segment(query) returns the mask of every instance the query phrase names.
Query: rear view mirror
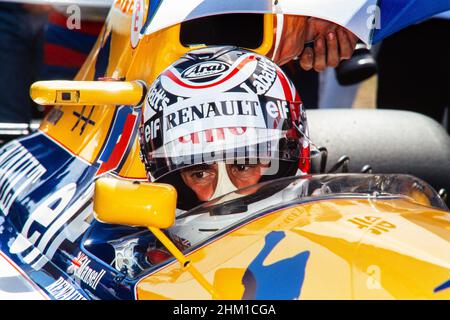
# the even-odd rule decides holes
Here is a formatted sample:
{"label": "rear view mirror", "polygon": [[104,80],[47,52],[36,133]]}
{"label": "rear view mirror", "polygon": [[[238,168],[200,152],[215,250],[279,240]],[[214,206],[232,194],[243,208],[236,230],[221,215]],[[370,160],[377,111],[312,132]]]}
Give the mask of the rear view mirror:
{"label": "rear view mirror", "polygon": [[61,81],[41,81],[33,83],[30,89],[30,95],[33,101],[40,105],[65,105],[72,106],[95,105],[124,105],[137,106],[141,104],[144,99],[146,91],[145,85],[143,81],[134,81],[130,82],[120,81]]}
{"label": "rear view mirror", "polygon": [[174,187],[164,184],[126,181],[113,178],[100,178],[95,182],[94,205],[94,212],[97,219],[102,222],[106,223],[133,226],[151,227],[161,229],[166,229],[172,226],[175,220],[175,213],[177,198],[177,193]]}
{"label": "rear view mirror", "polygon": [[100,178],[95,182],[94,201],[94,214],[97,220],[105,223],[126,225],[136,227],[147,227],[166,248],[179,262],[183,269],[188,271],[198,282],[204,289],[210,293],[213,298],[220,299],[220,295],[171,240],[165,233],[160,230],[170,228],[175,222],[175,214],[177,199],[177,193],[174,187],[164,184],[134,182],[112,178]]}

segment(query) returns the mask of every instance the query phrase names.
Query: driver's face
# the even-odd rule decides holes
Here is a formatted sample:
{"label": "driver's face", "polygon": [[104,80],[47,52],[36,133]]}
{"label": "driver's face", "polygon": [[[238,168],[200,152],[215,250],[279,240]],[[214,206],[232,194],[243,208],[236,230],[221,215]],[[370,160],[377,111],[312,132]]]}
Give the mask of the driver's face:
{"label": "driver's face", "polygon": [[[214,193],[218,182],[218,164],[201,164],[181,171],[181,176],[185,184],[195,192],[200,201],[208,201]],[[258,164],[226,164],[226,169],[228,176],[235,187],[239,189],[251,186],[258,183],[268,165]]]}

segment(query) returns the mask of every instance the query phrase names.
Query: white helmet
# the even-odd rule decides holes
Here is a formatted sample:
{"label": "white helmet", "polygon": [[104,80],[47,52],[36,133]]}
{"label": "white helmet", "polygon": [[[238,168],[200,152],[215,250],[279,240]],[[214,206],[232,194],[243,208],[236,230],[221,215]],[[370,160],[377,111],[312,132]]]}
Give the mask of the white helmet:
{"label": "white helmet", "polygon": [[140,128],[141,155],[150,181],[173,184],[178,192],[178,208],[187,210],[201,203],[197,196],[183,181],[180,176],[180,171],[195,165],[218,163],[219,168],[218,181],[211,199],[236,189],[226,173],[223,163],[250,163],[254,161],[268,163],[270,168],[258,182],[289,176],[309,173],[310,155],[307,124],[304,110],[295,87],[279,67],[267,58],[250,51],[228,46],[226,47],[212,47],[191,51],[166,69],[154,82],[148,92],[144,106],[142,124]]}

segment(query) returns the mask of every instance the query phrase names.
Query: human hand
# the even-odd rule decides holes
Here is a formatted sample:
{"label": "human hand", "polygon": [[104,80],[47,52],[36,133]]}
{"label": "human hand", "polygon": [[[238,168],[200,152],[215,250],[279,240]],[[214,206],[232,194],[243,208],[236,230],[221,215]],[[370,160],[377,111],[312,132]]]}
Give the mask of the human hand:
{"label": "human hand", "polygon": [[358,39],[353,33],[342,27],[334,23],[324,20],[316,18],[309,18],[306,28],[305,42],[314,41],[314,48],[306,47],[299,56],[300,64],[304,70],[311,70],[312,68],[319,72],[325,70],[326,67],[337,67],[342,60],[350,59],[353,54]]}

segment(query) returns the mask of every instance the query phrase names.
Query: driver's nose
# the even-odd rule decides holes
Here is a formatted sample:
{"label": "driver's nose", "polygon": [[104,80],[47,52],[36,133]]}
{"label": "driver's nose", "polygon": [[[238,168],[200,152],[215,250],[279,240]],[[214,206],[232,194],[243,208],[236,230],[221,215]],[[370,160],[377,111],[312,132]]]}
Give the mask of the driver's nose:
{"label": "driver's nose", "polygon": [[218,174],[217,183],[214,193],[209,199],[210,200],[211,200],[234,191],[238,189],[237,188],[232,182],[228,174],[225,162],[218,162],[217,165]]}

